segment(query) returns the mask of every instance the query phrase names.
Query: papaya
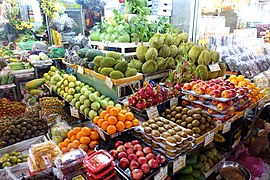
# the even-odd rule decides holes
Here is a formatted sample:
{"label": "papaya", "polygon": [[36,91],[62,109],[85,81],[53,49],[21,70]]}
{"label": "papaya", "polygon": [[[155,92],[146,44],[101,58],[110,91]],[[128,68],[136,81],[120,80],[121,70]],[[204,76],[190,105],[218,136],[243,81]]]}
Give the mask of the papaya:
{"label": "papaya", "polygon": [[36,89],[42,85],[45,81],[44,78],[38,78],[40,79],[35,79],[26,83],[25,85],[25,89],[27,90]]}
{"label": "papaya", "polygon": [[43,90],[37,89],[33,89],[31,90],[30,91],[30,95],[34,96],[38,96],[39,94],[43,93]]}

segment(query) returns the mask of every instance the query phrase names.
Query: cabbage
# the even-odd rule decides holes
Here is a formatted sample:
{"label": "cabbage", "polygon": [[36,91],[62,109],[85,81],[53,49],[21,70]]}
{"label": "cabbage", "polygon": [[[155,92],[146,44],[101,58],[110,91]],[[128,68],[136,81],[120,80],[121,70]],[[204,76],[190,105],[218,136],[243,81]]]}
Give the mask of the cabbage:
{"label": "cabbage", "polygon": [[48,60],[49,59],[47,55],[45,53],[41,52],[39,54],[39,58],[42,60]]}
{"label": "cabbage", "polygon": [[30,60],[35,61],[41,60],[39,59],[41,58],[37,55],[30,55],[29,58]]}

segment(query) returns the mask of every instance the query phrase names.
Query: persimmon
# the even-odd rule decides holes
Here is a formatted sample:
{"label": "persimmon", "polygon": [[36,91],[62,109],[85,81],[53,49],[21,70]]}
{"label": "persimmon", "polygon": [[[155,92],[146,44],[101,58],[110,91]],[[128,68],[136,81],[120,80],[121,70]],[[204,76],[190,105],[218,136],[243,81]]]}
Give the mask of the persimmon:
{"label": "persimmon", "polygon": [[107,105],[106,112],[109,113],[111,108],[115,108],[114,107],[113,105],[109,105],[108,107]]}
{"label": "persimmon", "polygon": [[104,116],[104,120],[106,120],[106,122],[111,115],[108,113]]}
{"label": "persimmon", "polygon": [[68,151],[67,147],[63,147],[61,150],[63,154],[67,153]]}
{"label": "persimmon", "polygon": [[67,134],[67,136],[69,139],[74,135],[73,131],[69,131]]}
{"label": "persimmon", "polygon": [[93,123],[96,124],[98,123],[98,121],[101,117],[100,116],[96,116],[93,120]]}
{"label": "persimmon", "polygon": [[[99,134],[95,131],[92,131],[90,135],[90,139],[93,140],[97,140],[99,138]],[[104,130],[106,130],[105,128]]]}
{"label": "persimmon", "polygon": [[77,134],[80,130],[81,132],[81,127],[75,127],[76,128],[73,128],[72,132],[74,133],[72,134]]}
{"label": "persimmon", "polygon": [[64,142],[60,142],[58,145],[58,146],[61,150],[64,146],[65,148]]}
{"label": "persimmon", "polygon": [[81,131],[76,134],[77,140],[81,140],[79,139],[83,136]]}
{"label": "persimmon", "polygon": [[89,145],[90,148],[92,149],[96,148],[95,147],[98,143],[98,141],[96,140],[92,141],[91,141]]}
{"label": "persimmon", "polygon": [[63,143],[65,143],[63,144],[67,147],[71,142],[68,138],[66,138]]}
{"label": "persimmon", "polygon": [[72,135],[72,138],[71,136],[70,140],[72,143],[74,140],[78,140],[77,139],[76,135]]}

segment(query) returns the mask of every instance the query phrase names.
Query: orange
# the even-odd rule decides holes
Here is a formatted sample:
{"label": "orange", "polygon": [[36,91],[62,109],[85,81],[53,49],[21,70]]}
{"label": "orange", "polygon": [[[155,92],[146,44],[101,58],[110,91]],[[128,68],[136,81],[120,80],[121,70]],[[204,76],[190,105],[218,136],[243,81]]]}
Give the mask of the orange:
{"label": "orange", "polygon": [[79,139],[83,136],[81,131],[79,132],[78,132],[76,136],[78,141],[79,140],[81,140]]}
{"label": "orange", "polygon": [[100,114],[100,118],[104,118],[104,116],[108,113],[106,111],[102,111]]}
{"label": "orange", "polygon": [[243,81],[244,80],[244,76],[242,75],[240,75],[236,77],[236,80],[239,81]]}
{"label": "orange", "polygon": [[78,147],[78,149],[81,149],[85,151],[86,153],[88,150],[88,146],[85,144],[80,144]]}
{"label": "orange", "polygon": [[254,94],[254,96],[258,94],[257,90],[256,89],[252,89],[252,91]]}
{"label": "orange", "polygon": [[[109,124],[108,121],[104,121],[101,126],[102,129],[105,130],[106,130]],[[92,133],[92,132],[91,131],[91,133]],[[92,138],[91,137],[91,139],[92,139]]]}
{"label": "orange", "polygon": [[253,98],[257,101],[260,99],[258,95],[257,95]]}
{"label": "orange", "polygon": [[61,150],[63,154],[67,153],[68,152],[67,147],[63,147]]}
{"label": "orange", "polygon": [[58,146],[61,150],[64,146],[65,148],[64,142],[60,142],[58,145]]}
{"label": "orange", "polygon": [[233,79],[230,81],[236,85],[238,84],[238,81],[235,79]]}
{"label": "orange", "polygon": [[118,113],[125,115],[127,112],[127,110],[123,110],[125,109],[122,110]]}
{"label": "orange", "polygon": [[74,131],[69,131],[67,134],[67,136],[69,139],[74,135],[73,132]]}
{"label": "orange", "polygon": [[89,144],[90,142],[90,138],[88,137],[81,137],[80,142],[83,144]]}
{"label": "orange", "polygon": [[250,80],[248,79],[244,79],[244,80],[246,83],[246,85],[249,85],[250,84]]}
{"label": "orange", "polygon": [[90,135],[91,131],[92,130],[88,127],[83,127],[81,130],[81,132],[83,136],[87,136]]}
{"label": "orange", "polygon": [[256,86],[254,83],[250,83],[250,84],[252,87],[253,88],[257,87]]}
{"label": "orange", "polygon": [[246,82],[245,81],[241,81],[237,84],[241,87],[245,87],[246,86]]}
{"label": "orange", "polygon": [[125,122],[126,120],[126,116],[123,114],[119,113],[117,117],[117,120],[120,121]]}
{"label": "orange", "polygon": [[127,129],[132,127],[132,122],[130,121],[125,121],[125,128]]}
{"label": "orange", "polygon": [[248,89],[252,89],[252,87],[249,83],[247,86]]}
{"label": "orange", "polygon": [[77,139],[76,135],[73,135],[70,139],[71,143],[72,142],[75,140],[77,140]]}
{"label": "orange", "polygon": [[123,122],[120,121],[116,123],[116,127],[117,131],[121,132],[122,131],[125,129],[125,126]]}
{"label": "orange", "polygon": [[117,123],[117,118],[113,116],[110,116],[108,119],[108,123],[111,125],[113,125]]}
{"label": "orange", "polygon": [[129,112],[128,111],[125,115],[126,120],[130,121],[134,119],[134,117],[133,113]]}
{"label": "orange", "polygon": [[96,116],[93,120],[93,123],[96,124],[97,124],[97,123],[100,118],[100,116]]}
{"label": "orange", "polygon": [[122,109],[122,107],[118,107],[116,109],[118,110],[118,114]]}
{"label": "orange", "polygon": [[115,108],[114,107],[113,105],[109,105],[108,107],[107,105],[106,112],[109,113],[111,108]]}
{"label": "orange", "polygon": [[118,115],[118,110],[115,108],[111,108],[110,111],[110,115],[113,116],[117,117]]}
{"label": "orange", "polygon": [[99,119],[98,122],[98,126],[101,127],[102,123],[106,120],[102,119]]}
{"label": "orange", "polygon": [[68,138],[66,138],[63,143],[65,143],[63,144],[67,147],[71,142]]}
{"label": "orange", "polygon": [[76,140],[75,139],[72,143],[72,147],[76,149],[77,149],[80,144],[80,141]]}
{"label": "orange", "polygon": [[68,151],[72,151],[71,150],[73,147],[71,142],[70,144],[68,144],[67,149]]}
{"label": "orange", "polygon": [[81,127],[76,127],[74,128],[73,128],[72,132],[73,130],[73,134],[77,134],[81,129]]}
{"label": "orange", "polygon": [[[99,134],[95,131],[92,131],[90,135],[90,139],[93,140],[97,140],[99,138]],[[106,130],[105,128],[104,130]]]}
{"label": "orange", "polygon": [[255,103],[256,101],[253,97],[250,101],[251,103]]}
{"label": "orange", "polygon": [[96,148],[95,147],[98,143],[98,141],[96,140],[92,141],[91,141],[89,145],[90,148],[92,149]]}
{"label": "orange", "polygon": [[236,75],[229,75],[231,76],[227,79],[231,80],[236,78]]}
{"label": "orange", "polygon": [[138,119],[134,119],[133,121],[132,119],[132,125],[134,126],[138,126],[139,124],[139,120]]}
{"label": "orange", "polygon": [[110,114],[108,113],[104,116],[104,120],[106,120],[107,121],[110,116]]}
{"label": "orange", "polygon": [[115,134],[116,132],[116,127],[113,125],[109,125],[107,128],[107,129],[108,134],[112,135],[110,134]]}

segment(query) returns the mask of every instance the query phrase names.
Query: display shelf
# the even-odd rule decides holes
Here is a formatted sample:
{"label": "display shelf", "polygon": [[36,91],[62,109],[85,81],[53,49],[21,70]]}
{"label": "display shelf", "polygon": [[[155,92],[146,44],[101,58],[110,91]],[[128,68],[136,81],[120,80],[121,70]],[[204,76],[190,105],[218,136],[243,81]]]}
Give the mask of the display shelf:
{"label": "display shelf", "polygon": [[12,84],[0,85],[0,90],[2,90],[11,89],[16,87],[16,85],[14,83]]}
{"label": "display shelf", "polygon": [[203,143],[205,139],[205,137],[206,137],[208,133],[210,133],[214,132],[216,134],[220,129],[221,131],[221,127],[218,123],[216,126],[216,127],[209,131],[203,135],[197,138],[195,138],[194,142],[196,143],[194,144],[198,144],[196,145]]}

